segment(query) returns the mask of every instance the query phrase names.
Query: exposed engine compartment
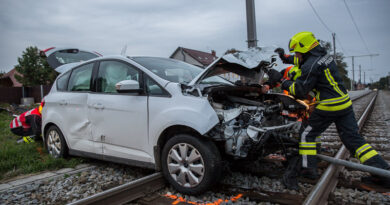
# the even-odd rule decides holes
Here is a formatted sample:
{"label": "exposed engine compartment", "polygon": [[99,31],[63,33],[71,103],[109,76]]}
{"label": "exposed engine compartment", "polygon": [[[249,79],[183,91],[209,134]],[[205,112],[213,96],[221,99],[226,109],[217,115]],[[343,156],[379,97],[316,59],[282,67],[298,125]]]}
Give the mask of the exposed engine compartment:
{"label": "exposed engine compartment", "polygon": [[239,158],[244,158],[251,154],[262,155],[269,153],[276,150],[287,149],[289,145],[296,145],[297,141],[293,136],[299,133],[301,125],[300,119],[308,107],[304,103],[294,99],[290,96],[281,94],[262,94],[261,87],[245,86],[219,86],[207,88],[203,91],[208,97],[209,102],[217,113],[220,123],[211,130],[207,135],[217,141],[224,141],[225,150],[226,154]]}

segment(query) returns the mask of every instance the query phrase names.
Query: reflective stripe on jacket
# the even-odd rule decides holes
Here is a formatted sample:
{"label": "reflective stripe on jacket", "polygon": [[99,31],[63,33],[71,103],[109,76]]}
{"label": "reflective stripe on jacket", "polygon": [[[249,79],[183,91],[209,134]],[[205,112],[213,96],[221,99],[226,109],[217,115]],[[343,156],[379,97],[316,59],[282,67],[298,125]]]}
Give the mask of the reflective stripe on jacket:
{"label": "reflective stripe on jacket", "polygon": [[36,115],[41,116],[40,112],[39,112],[38,108],[35,108],[33,109],[23,113],[17,117],[12,120],[10,124],[10,128],[12,129],[13,128],[22,127],[26,129],[31,127],[30,125],[26,123],[26,117],[30,115]]}
{"label": "reflective stripe on jacket", "polygon": [[[286,80],[282,82],[282,89],[287,90],[296,97],[300,99],[305,99],[310,90],[315,89],[317,93],[316,97],[317,103],[316,109],[327,112],[340,111],[351,107],[352,103],[338,73],[335,62],[332,56],[327,54],[325,50],[322,47],[318,46],[308,53],[301,66],[301,76],[296,79],[296,81]],[[286,59],[286,63],[294,63],[295,56],[290,56]]]}

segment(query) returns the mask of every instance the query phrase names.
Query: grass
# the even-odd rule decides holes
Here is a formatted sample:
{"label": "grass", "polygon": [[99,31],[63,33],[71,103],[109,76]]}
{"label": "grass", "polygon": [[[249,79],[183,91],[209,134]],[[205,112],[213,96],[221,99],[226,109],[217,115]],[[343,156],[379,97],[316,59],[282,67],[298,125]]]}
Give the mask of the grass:
{"label": "grass", "polygon": [[[50,156],[45,149],[42,141],[38,141],[29,144],[23,143],[19,144],[15,142],[20,138],[12,133],[9,128],[9,124],[13,118],[9,113],[0,111],[0,180],[4,180],[10,178],[20,175],[34,173],[49,170],[54,170],[69,167],[74,167],[79,164],[84,162],[85,160],[80,158],[56,159]],[[6,105],[0,104],[2,108]]]}

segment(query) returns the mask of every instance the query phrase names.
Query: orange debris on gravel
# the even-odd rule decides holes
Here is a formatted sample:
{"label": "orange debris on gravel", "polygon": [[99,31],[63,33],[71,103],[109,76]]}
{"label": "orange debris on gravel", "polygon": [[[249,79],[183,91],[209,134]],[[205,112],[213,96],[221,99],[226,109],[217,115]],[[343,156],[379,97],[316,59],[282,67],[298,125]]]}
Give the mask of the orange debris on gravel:
{"label": "orange debris on gravel", "polygon": [[229,202],[229,201],[233,202],[238,200],[239,199],[243,196],[242,194],[238,194],[237,196],[232,197],[229,199],[219,199],[213,202],[207,203],[201,203],[190,201],[187,200],[182,197],[177,197],[179,196],[169,194],[165,194],[164,196],[176,201],[172,202],[172,205],[176,205],[180,203],[186,203],[196,205],[219,205],[224,202]]}

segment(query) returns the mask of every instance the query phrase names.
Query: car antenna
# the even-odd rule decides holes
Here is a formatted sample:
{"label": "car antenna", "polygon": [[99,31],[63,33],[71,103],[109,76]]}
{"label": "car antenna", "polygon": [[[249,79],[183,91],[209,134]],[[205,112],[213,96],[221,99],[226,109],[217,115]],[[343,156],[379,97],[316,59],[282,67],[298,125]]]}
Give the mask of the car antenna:
{"label": "car antenna", "polygon": [[126,43],[122,49],[121,54],[122,56],[126,56],[127,45]]}

